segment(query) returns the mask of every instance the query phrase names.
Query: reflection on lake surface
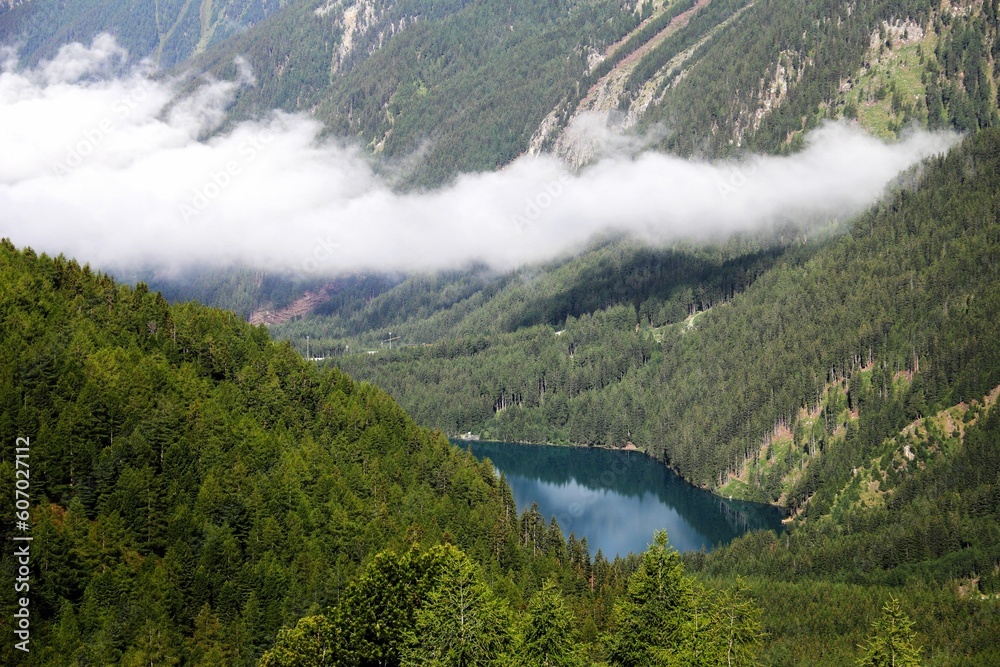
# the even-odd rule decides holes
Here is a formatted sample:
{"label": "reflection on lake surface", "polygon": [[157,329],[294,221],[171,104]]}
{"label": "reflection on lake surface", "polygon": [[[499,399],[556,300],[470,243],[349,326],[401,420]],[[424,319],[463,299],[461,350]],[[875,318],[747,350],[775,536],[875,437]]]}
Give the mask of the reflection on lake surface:
{"label": "reflection on lake surface", "polygon": [[780,531],[783,514],[779,509],[766,505],[722,498],[690,485],[665,466],[641,453],[597,449],[482,442],[468,443],[474,455],[481,459],[488,457],[505,476],[521,513],[535,501],[546,519],[554,515],[567,538],[572,531],[577,538],[586,537],[592,555],[600,548],[608,558],[632,552],[643,552],[651,541],[655,530],[666,529],[672,545],[680,551],[711,549],[751,530],[768,529]]}

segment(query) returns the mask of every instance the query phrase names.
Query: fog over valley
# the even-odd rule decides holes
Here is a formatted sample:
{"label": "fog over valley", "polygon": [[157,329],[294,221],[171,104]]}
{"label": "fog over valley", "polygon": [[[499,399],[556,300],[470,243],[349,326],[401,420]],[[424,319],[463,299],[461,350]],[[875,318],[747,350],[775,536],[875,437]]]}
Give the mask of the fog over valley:
{"label": "fog over valley", "polygon": [[0,0],[0,476],[7,500],[0,504],[0,627],[0,665],[247,667],[512,667],[997,665],[1000,610],[1000,0],[851,2],[758,0],[278,0]]}
{"label": "fog over valley", "polygon": [[[322,136],[322,126],[307,116],[276,111],[267,117],[226,125],[226,110],[239,86],[255,86],[254,76],[243,62],[236,81],[156,77],[144,63],[131,63],[112,37],[102,34],[89,45],[65,45],[57,57],[30,70],[19,66],[14,51],[6,52],[0,82],[0,155],[0,234],[49,254],[62,253],[107,269],[147,268],[162,271],[240,263],[268,270],[320,276],[358,270],[438,270],[480,262],[502,270],[576,251],[597,233],[625,233],[655,243],[707,238],[788,221],[816,220],[855,213],[872,204],[901,170],[956,143],[956,133],[914,130],[898,143],[887,144],[846,123],[829,123],[808,134],[803,151],[787,157],[757,156],[727,163],[690,160],[648,150],[624,154],[607,152],[577,171],[553,156],[522,157],[497,172],[463,175],[437,190],[399,192],[361,147]],[[630,142],[604,141],[606,145],[630,146]]]}

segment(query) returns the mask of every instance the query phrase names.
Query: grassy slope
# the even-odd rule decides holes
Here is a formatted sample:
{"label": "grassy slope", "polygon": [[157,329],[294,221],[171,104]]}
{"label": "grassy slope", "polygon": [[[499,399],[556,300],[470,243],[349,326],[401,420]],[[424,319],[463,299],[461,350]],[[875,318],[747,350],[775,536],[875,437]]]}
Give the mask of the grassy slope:
{"label": "grassy slope", "polygon": [[784,539],[760,534],[741,539],[705,557],[693,556],[689,562],[709,580],[729,581],[737,573],[751,577],[752,587],[765,612],[765,625],[771,636],[763,656],[765,664],[843,664],[853,659],[854,647],[862,642],[872,619],[867,616],[890,596],[897,597],[916,623],[917,640],[927,665],[989,665],[995,662],[995,638],[1000,620],[1000,539],[997,529],[1000,503],[1000,449],[996,448],[1000,424],[995,406],[1000,387],[976,401],[959,404],[911,423],[872,451],[867,464],[856,468],[827,511],[796,518]]}

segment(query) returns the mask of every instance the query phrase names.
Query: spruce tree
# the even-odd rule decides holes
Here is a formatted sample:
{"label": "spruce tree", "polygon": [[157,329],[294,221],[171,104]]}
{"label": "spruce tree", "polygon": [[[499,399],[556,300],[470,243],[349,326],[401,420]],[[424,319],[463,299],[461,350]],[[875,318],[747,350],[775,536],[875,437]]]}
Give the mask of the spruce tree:
{"label": "spruce tree", "polygon": [[611,664],[626,667],[660,664],[669,654],[681,652],[684,644],[684,632],[691,613],[693,594],[691,581],[684,576],[682,563],[678,552],[668,545],[666,531],[657,531],[653,542],[642,556],[640,568],[630,577],[627,594],[615,605],[614,616],[616,628],[608,640],[608,657]]}
{"label": "spruce tree", "polygon": [[872,630],[866,645],[861,647],[863,652],[857,663],[861,667],[913,667],[921,665],[920,650],[915,644],[915,634],[912,629],[913,623],[902,610],[898,602],[894,597],[890,597],[890,601],[884,605],[881,616],[872,624]]}
{"label": "spruce tree", "polygon": [[473,563],[462,551],[451,545],[440,546],[442,561],[440,577],[429,593],[426,601],[416,614],[415,628],[409,635],[408,645],[404,651],[402,665],[427,665],[437,667],[464,667],[468,665],[497,665],[510,647],[510,621],[507,607],[480,578]]}
{"label": "spruce tree", "polygon": [[514,652],[519,665],[525,667],[574,667],[584,664],[579,648],[581,640],[572,611],[566,606],[564,598],[552,580],[547,580],[541,589],[532,596],[526,614],[521,616],[517,647]]}

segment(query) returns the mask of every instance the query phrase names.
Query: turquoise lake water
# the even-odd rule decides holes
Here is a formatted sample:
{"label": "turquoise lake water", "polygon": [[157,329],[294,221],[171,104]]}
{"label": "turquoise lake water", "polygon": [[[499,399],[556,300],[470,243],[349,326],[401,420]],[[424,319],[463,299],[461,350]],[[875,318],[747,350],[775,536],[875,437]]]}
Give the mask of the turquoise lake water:
{"label": "turquoise lake water", "polygon": [[505,474],[520,514],[535,501],[546,520],[554,515],[565,536],[586,537],[591,554],[601,549],[606,557],[644,551],[656,530],[665,529],[672,545],[680,551],[711,549],[751,530],[781,530],[782,511],[771,506],[719,497],[689,484],[664,465],[640,453],[598,449],[483,442],[458,442],[459,446],[468,446],[479,459],[488,457],[497,469]]}

